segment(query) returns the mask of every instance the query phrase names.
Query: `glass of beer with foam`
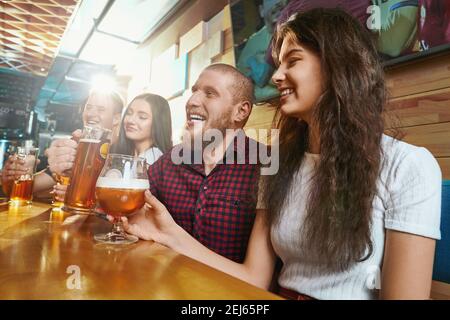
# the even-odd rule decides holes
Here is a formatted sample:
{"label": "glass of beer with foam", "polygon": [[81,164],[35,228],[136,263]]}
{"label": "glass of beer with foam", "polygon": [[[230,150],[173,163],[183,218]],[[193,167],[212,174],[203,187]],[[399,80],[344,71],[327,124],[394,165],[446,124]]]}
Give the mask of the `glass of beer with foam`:
{"label": "glass of beer with foam", "polygon": [[77,150],[74,163],[68,183],[69,183],[65,196],[63,210],[66,211],[80,214],[85,213],[90,214],[95,206],[95,185],[101,171],[105,162],[106,156],[108,152],[111,136],[111,130],[98,127],[85,126],[83,130],[82,136],[78,142]]}
{"label": "glass of beer with foam", "polygon": [[33,188],[34,176],[36,169],[39,152],[39,148],[29,147],[17,147],[17,151],[15,157],[17,159],[24,160],[24,166],[27,172],[15,179],[11,187],[10,196],[10,204],[14,205],[18,205],[31,204],[33,195]]}
{"label": "glass of beer with foam", "polygon": [[145,203],[144,195],[145,190],[149,188],[149,183],[147,175],[147,164],[144,158],[118,154],[108,154],[105,164],[96,183],[95,193],[98,204],[105,212],[114,218],[113,225],[113,229],[110,233],[94,235],[95,240],[105,243],[116,244],[127,244],[136,242],[138,238],[134,236],[126,234],[123,229],[121,217],[131,215],[141,208]]}

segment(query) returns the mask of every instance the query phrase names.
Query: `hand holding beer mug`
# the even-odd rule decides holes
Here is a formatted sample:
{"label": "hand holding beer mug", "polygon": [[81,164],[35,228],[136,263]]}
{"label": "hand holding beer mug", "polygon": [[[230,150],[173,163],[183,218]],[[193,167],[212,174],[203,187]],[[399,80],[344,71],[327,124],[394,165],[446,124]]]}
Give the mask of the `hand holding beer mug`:
{"label": "hand holding beer mug", "polygon": [[63,138],[65,139],[55,139],[51,144],[49,148],[45,150],[45,154],[48,159],[49,168],[52,173],[71,177],[70,176],[70,172],[74,164],[78,143],[80,139],[83,131],[78,129],[72,133],[72,139]]}
{"label": "hand holding beer mug", "polygon": [[147,175],[147,164],[144,158],[130,156],[117,154],[108,154],[105,165],[97,181],[95,193],[99,205],[106,213],[114,218],[114,224],[112,232],[105,234],[99,234],[94,237],[96,241],[113,244],[123,244],[134,243],[139,239],[135,236],[129,235],[124,232],[121,217],[130,215],[143,206],[145,202],[144,195],[145,190],[149,188],[149,183]]}
{"label": "hand holding beer mug", "polygon": [[12,185],[10,195],[10,204],[16,205],[27,204],[31,204],[32,201],[34,176],[36,169],[39,151],[39,148],[27,147],[17,147],[17,152],[15,156],[13,161],[21,168],[21,174],[17,176]]}
{"label": "hand holding beer mug", "polygon": [[15,155],[10,155],[12,156],[9,156],[2,170],[2,190],[4,194],[9,198],[16,175],[16,168],[15,162],[17,158]]}
{"label": "hand holding beer mug", "polygon": [[26,173],[23,165],[23,161],[18,159],[16,155],[17,151],[17,146],[10,146],[8,149],[7,154],[10,154],[6,160],[2,169],[2,173],[1,177],[2,181],[2,190],[5,195],[9,198],[12,188],[15,179],[22,174]]}

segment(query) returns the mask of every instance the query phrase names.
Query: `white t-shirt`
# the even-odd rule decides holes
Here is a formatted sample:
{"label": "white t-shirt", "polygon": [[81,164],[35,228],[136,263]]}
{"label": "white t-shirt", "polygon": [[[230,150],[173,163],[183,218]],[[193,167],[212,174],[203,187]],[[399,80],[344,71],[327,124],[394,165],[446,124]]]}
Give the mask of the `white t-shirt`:
{"label": "white t-shirt", "polygon": [[306,153],[303,163],[294,178],[291,191],[281,213],[281,218],[271,228],[271,239],[274,250],[284,263],[278,281],[280,286],[319,299],[376,299],[381,285],[380,277],[385,241],[385,229],[390,229],[440,240],[441,185],[442,181],[440,168],[431,153],[424,148],[414,146],[383,135],[382,146],[384,153],[384,165],[377,182],[378,192],[373,201],[372,228],[373,253],[368,259],[355,265],[345,272],[322,272],[318,267],[320,261],[314,261],[307,250],[301,250],[300,227],[304,219],[306,202],[309,194],[311,178],[320,155]]}
{"label": "white t-shirt", "polygon": [[148,165],[151,165],[158,160],[158,158],[162,156],[163,154],[161,150],[159,148],[155,147],[151,147],[144,152],[138,155],[141,157],[145,158]]}

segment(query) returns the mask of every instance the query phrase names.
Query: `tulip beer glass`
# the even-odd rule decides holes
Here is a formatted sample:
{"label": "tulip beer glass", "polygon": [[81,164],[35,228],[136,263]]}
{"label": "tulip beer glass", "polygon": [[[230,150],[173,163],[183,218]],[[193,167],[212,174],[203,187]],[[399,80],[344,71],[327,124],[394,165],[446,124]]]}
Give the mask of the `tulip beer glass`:
{"label": "tulip beer glass", "polygon": [[38,156],[39,152],[39,148],[27,147],[17,147],[16,158],[24,161],[24,165],[26,168],[26,172],[16,179],[14,181],[11,187],[10,194],[10,204],[15,205],[32,204],[34,175],[36,170]]}
{"label": "tulip beer glass", "polygon": [[94,237],[97,241],[106,243],[117,244],[125,244],[137,242],[138,238],[134,236],[126,234],[123,229],[121,217],[130,215],[143,206],[145,202],[144,197],[145,190],[149,188],[149,183],[147,175],[147,167],[146,160],[143,158],[117,154],[108,154],[105,165],[97,181],[95,193],[99,205],[105,212],[114,218],[114,224],[112,232],[105,234],[99,234]]}
{"label": "tulip beer glass", "polygon": [[81,137],[78,144],[74,165],[70,178],[70,182],[65,197],[63,210],[78,213],[89,213],[95,208],[95,184],[104,164],[106,156],[108,152],[111,134],[111,130],[95,127],[84,126],[82,137]]}

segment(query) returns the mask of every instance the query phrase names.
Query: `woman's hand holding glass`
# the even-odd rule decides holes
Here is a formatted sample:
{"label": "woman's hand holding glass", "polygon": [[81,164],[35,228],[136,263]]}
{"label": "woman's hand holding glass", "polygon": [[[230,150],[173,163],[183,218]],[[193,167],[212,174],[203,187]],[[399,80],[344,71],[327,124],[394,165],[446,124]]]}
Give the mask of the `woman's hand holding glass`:
{"label": "woman's hand holding glass", "polygon": [[[123,227],[126,232],[144,240],[152,240],[172,248],[176,247],[177,232],[181,229],[176,223],[166,207],[147,189],[145,192],[145,204],[141,210],[133,216],[121,218],[123,225]],[[108,216],[109,221],[113,220],[113,216]]]}

